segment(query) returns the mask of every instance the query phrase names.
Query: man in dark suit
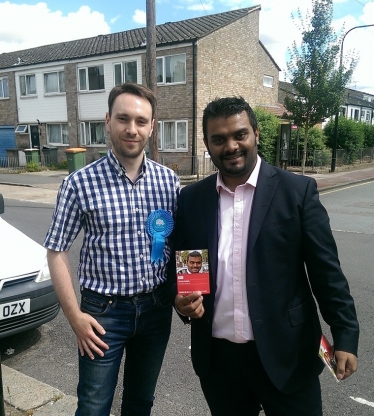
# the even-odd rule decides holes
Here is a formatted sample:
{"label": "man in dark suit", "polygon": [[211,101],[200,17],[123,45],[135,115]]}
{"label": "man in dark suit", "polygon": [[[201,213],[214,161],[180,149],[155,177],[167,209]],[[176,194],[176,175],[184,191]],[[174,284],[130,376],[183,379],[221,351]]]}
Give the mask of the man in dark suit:
{"label": "man in dark suit", "polygon": [[340,267],[337,251],[326,211],[320,202],[315,180],[304,176],[294,174],[269,165],[257,155],[259,132],[255,116],[249,105],[239,96],[213,100],[204,110],[203,119],[204,143],[219,173],[182,189],[178,203],[175,237],[177,251],[197,247],[208,248],[211,294],[202,296],[200,291],[186,296],[177,295],[175,301],[176,309],[185,321],[191,321],[191,349],[193,365],[213,416],[247,416],[258,415],[262,407],[267,416],[322,416],[321,390],[318,377],[324,366],[318,355],[321,333],[316,301],[324,321],[330,326],[334,345],[338,379],[345,379],[357,370],[357,352],[359,329],[354,303],[345,277]]}

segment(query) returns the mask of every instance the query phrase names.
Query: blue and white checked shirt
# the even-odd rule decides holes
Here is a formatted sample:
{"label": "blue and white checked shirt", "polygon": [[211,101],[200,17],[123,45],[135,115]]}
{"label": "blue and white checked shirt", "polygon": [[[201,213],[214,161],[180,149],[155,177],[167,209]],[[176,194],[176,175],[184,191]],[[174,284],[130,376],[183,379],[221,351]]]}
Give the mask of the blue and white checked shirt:
{"label": "blue and white checked shirt", "polygon": [[152,241],[146,230],[146,223],[151,211],[162,209],[174,216],[180,187],[179,178],[172,170],[145,158],[142,171],[134,183],[126,177],[124,170],[110,149],[107,156],[69,175],[62,183],[58,194],[56,207],[53,215],[52,222],[43,245],[53,251],[68,251],[82,227],[84,231],[84,239],[80,254],[80,263],[78,269],[79,282],[84,287],[102,294],[128,296],[151,291],[166,280],[166,264],[170,258],[171,252],[167,238],[163,254],[163,260],[160,264],[151,262]]}

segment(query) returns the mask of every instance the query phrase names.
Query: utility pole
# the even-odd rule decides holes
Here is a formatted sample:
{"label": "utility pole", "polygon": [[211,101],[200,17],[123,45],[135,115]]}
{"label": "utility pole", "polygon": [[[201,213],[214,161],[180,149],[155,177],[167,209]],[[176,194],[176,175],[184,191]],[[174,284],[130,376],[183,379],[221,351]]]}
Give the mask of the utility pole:
{"label": "utility pole", "polygon": [[[153,91],[153,92],[157,98],[156,62],[156,35],[155,0],[146,0],[146,76],[146,80],[148,88]],[[157,112],[156,110],[154,120],[154,126],[153,133],[149,141],[149,158],[157,162],[159,161],[158,150],[158,121]]]}
{"label": "utility pole", "polygon": [[[338,130],[338,124],[340,109],[340,104],[336,112],[334,123],[334,134],[333,141],[332,156],[331,167],[330,172],[335,172],[337,153]],[[367,24],[369,25],[364,25],[356,26],[348,30],[344,35],[342,39],[341,45],[340,56],[340,63],[339,67],[340,71],[340,76],[342,76],[343,69],[343,49],[345,37],[354,29],[370,27],[374,26],[374,24]]]}

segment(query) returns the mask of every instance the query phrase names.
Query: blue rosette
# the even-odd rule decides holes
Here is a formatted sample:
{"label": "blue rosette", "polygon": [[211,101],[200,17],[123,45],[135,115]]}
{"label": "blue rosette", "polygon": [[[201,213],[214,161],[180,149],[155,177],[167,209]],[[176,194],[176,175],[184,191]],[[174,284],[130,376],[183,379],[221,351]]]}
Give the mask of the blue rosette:
{"label": "blue rosette", "polygon": [[152,240],[151,263],[156,262],[160,264],[163,259],[163,252],[165,244],[166,237],[170,235],[173,229],[174,223],[173,219],[169,212],[165,210],[156,210],[152,211],[147,220],[146,227],[147,232]]}

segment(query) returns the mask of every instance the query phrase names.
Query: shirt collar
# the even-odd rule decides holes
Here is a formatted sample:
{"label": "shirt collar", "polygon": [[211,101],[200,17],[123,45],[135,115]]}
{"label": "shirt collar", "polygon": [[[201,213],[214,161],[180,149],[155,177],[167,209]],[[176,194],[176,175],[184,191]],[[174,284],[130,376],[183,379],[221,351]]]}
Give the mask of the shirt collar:
{"label": "shirt collar", "polygon": [[[249,177],[245,183],[250,185],[254,187],[254,189],[257,185],[257,184],[259,173],[261,162],[261,158],[257,155],[256,165],[255,166],[252,172]],[[220,189],[224,189],[228,191],[229,191],[227,187],[224,183],[222,177],[221,172],[218,172],[216,184],[216,188],[218,193],[220,192]]]}
{"label": "shirt collar", "polygon": [[[113,152],[111,148],[108,153],[108,159],[109,163],[115,170],[118,174],[120,176],[126,176],[126,168],[123,166],[121,164]],[[146,174],[146,168],[148,161],[145,152],[144,153],[144,157],[141,171],[139,175],[140,176],[145,176]]]}

